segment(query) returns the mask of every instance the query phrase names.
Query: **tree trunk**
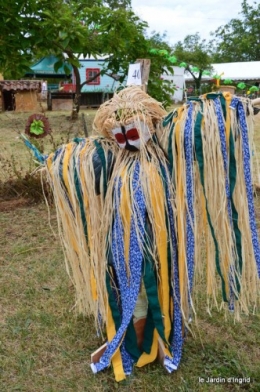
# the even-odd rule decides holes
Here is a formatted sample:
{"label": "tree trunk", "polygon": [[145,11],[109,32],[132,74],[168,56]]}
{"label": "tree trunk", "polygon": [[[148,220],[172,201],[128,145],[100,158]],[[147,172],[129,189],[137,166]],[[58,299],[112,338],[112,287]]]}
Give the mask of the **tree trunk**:
{"label": "tree trunk", "polygon": [[201,81],[199,78],[195,78],[195,83],[196,91],[196,95],[200,95],[200,91]]}
{"label": "tree trunk", "polygon": [[86,137],[90,136],[88,134],[87,126],[85,118],[84,113],[82,113],[82,124],[85,137]]}
{"label": "tree trunk", "polygon": [[199,75],[197,78],[194,73],[190,68],[190,66],[187,66],[185,70],[187,70],[192,76],[194,80],[195,86],[195,95],[200,95],[201,89],[201,84],[202,70],[199,71]]}
{"label": "tree trunk", "polygon": [[73,103],[73,108],[71,118],[73,119],[77,119],[80,108],[81,87],[81,83],[79,70],[77,67],[73,66],[73,68],[75,79],[76,88],[75,95]]}

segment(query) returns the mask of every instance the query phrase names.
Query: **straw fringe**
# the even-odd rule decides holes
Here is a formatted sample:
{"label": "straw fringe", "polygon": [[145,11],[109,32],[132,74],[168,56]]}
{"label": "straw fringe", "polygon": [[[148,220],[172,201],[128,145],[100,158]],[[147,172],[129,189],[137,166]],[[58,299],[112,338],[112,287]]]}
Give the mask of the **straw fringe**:
{"label": "straw fringe", "polygon": [[[79,312],[88,315],[94,315],[96,325],[100,330],[100,322],[106,320],[107,308],[107,295],[105,287],[106,260],[101,246],[102,234],[102,212],[105,196],[100,186],[101,194],[96,196],[95,189],[95,175],[93,165],[93,155],[96,150],[94,142],[98,141],[103,147],[106,159],[109,151],[114,154],[117,149],[116,145],[104,139],[92,137],[80,143],[71,143],[61,147],[56,157],[52,156],[48,159],[49,179],[52,186],[57,213],[59,230],[66,257],[66,269],[75,286],[76,296],[76,305]],[[103,182],[103,174],[99,182]],[[79,179],[76,184],[75,175]],[[81,219],[85,217],[85,222]]]}
{"label": "straw fringe", "polygon": [[252,241],[250,232],[249,217],[249,213],[246,201],[247,196],[244,179],[242,160],[242,152],[241,139],[238,139],[236,143],[236,158],[238,163],[237,168],[238,171],[237,176],[237,184],[234,193],[234,202],[239,213],[238,225],[242,235],[242,248],[244,265],[241,284],[241,310],[248,314],[250,305],[252,306],[256,306],[259,299],[259,281],[257,278],[257,272],[255,259],[253,250],[252,249]]}
{"label": "straw fringe", "polygon": [[[226,95],[226,120],[223,116],[226,135],[226,144],[228,163],[227,172],[224,167],[219,128],[215,105],[212,97],[203,96],[196,100],[190,102],[173,113],[171,122],[167,124],[164,131],[161,135],[159,141],[166,154],[169,150],[169,133],[173,128],[173,135],[171,148],[174,161],[173,180],[177,190],[176,204],[178,224],[178,231],[177,236],[182,239],[178,244],[178,250],[185,261],[181,264],[186,270],[179,281],[182,286],[181,299],[184,320],[187,320],[188,309],[187,256],[183,240],[185,244],[185,231],[188,210],[187,206],[184,145],[184,130],[189,105],[193,105],[193,116],[192,127],[195,134],[195,122],[199,112],[203,116],[200,128],[203,153],[203,166],[204,190],[201,184],[197,159],[194,160],[194,177],[193,181],[195,192],[194,202],[195,220],[194,225],[195,247],[195,277],[194,298],[202,285],[206,285],[206,300],[208,312],[215,306],[220,310],[224,304],[221,298],[221,286],[219,276],[216,269],[216,250],[212,236],[214,232],[218,248],[220,272],[225,283],[224,287],[231,309],[235,298],[235,306],[234,317],[239,320],[241,312],[246,314],[255,309],[259,299],[259,281],[257,277],[257,270],[252,243],[249,212],[245,201],[247,197],[243,169],[243,161],[240,126],[235,112],[228,107],[233,96]],[[227,196],[226,179],[229,175],[229,139],[230,129],[235,141],[236,172],[236,182],[233,197],[233,202],[238,214],[238,226],[241,233],[242,249],[242,273],[240,274],[238,267],[238,253],[234,228],[230,214],[230,201]],[[244,110],[247,116],[248,135],[251,151],[254,151],[253,134],[253,113],[249,100],[242,99]],[[251,171],[255,176],[259,176],[259,172],[251,159]],[[210,228],[207,215],[207,210],[211,220],[213,232]]]}

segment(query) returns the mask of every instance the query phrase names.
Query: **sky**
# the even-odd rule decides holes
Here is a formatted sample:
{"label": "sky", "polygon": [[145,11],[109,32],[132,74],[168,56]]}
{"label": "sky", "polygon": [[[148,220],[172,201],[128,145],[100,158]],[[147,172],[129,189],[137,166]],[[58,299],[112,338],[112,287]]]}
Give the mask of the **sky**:
{"label": "sky", "polygon": [[[199,32],[201,39],[211,40],[210,32],[214,32],[217,28],[226,24],[232,19],[238,18],[241,11],[241,6],[242,0],[155,0],[132,0],[132,7],[135,13],[149,24],[149,28],[148,32],[155,31],[161,33],[167,32],[167,42],[173,45],[179,41],[183,41],[186,36]],[[248,0],[248,5],[253,5],[255,0]]]}

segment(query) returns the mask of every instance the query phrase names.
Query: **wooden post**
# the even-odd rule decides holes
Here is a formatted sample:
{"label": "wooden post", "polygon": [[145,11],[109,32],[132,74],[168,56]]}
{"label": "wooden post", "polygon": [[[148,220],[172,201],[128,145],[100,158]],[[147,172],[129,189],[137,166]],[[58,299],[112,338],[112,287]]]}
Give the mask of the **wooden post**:
{"label": "wooden post", "polygon": [[138,59],[134,62],[136,63],[140,63],[141,71],[141,75],[142,85],[141,87],[143,91],[147,92],[147,88],[149,77],[151,60],[149,59]]}

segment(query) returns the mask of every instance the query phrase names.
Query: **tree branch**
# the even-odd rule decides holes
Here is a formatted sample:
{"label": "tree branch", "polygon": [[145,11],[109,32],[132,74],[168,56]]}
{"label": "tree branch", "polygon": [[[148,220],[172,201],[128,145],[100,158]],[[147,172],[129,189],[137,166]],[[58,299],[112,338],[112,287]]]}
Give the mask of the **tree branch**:
{"label": "tree branch", "polygon": [[92,82],[93,81],[101,75],[101,71],[99,72],[92,77],[88,79],[80,84],[80,89],[81,91],[82,87],[88,83]]}

